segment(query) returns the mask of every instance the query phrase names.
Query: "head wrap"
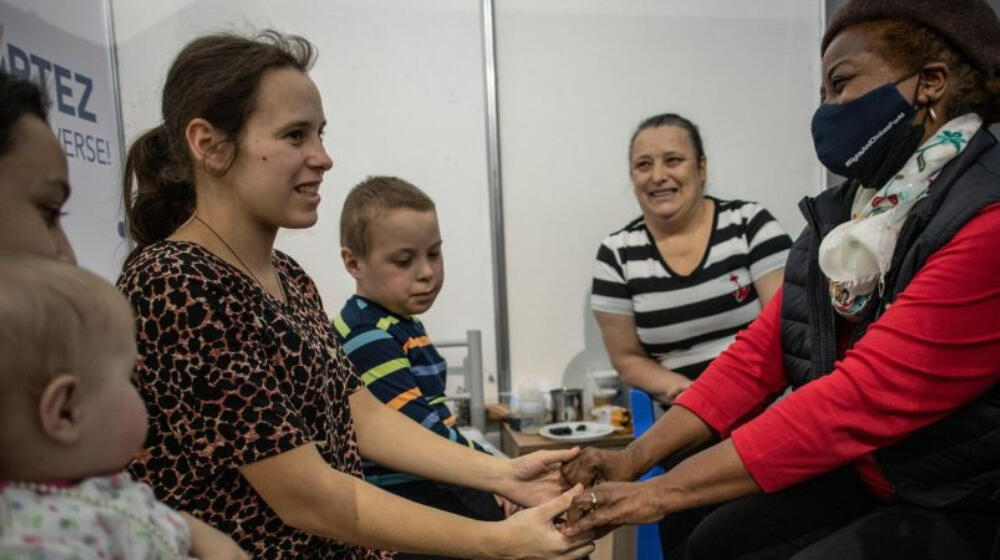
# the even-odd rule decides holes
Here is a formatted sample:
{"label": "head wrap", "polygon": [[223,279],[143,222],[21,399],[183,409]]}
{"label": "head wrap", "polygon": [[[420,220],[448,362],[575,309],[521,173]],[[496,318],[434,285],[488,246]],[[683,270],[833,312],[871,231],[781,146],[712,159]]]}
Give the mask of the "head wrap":
{"label": "head wrap", "polygon": [[848,0],[836,10],[822,39],[821,52],[825,51],[834,38],[847,27],[867,21],[899,19],[910,20],[934,31],[948,41],[976,67],[990,77],[1000,75],[1000,20],[990,5],[984,0]]}

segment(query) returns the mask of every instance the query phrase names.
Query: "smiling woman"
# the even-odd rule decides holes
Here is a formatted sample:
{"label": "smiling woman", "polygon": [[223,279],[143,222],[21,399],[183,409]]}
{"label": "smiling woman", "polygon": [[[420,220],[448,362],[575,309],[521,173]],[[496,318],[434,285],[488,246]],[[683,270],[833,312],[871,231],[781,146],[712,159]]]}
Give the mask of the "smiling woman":
{"label": "smiling woman", "polygon": [[662,114],[643,121],[633,135],[629,151],[630,174],[642,215],[605,239],[598,252],[591,303],[614,366],[624,381],[645,391],[661,403],[668,404],[684,390],[733,339],[735,333],[751,322],[776,291],[791,241],[767,210],[753,202],[719,200],[704,194],[708,168],[699,131],[693,123],[675,114]]}
{"label": "smiling woman", "polygon": [[[630,174],[642,215],[605,239],[598,252],[590,302],[610,357],[621,379],[647,393],[665,406],[673,402],[761,311],[780,284],[791,241],[767,210],[753,202],[715,199],[704,194],[708,171],[701,136],[695,124],[677,114],[664,114],[648,118],[634,131],[629,150]],[[701,513],[693,512],[663,520],[660,528],[668,554]]]}
{"label": "smiling woman", "polygon": [[[118,282],[136,310],[139,358],[136,377],[151,418],[146,448],[129,466],[136,477],[149,482],[165,502],[199,512],[260,558],[365,559],[390,557],[389,549],[460,557],[579,558],[593,550],[590,535],[568,538],[557,531],[551,520],[566,509],[573,494],[565,493],[556,463],[575,457],[576,451],[548,452],[509,461],[479,453],[434,434],[377,401],[362,384],[334,336],[314,282],[294,260],[272,248],[279,228],[306,228],[316,223],[320,181],[333,164],[321,141],[325,120],[320,94],[307,73],[315,54],[307,40],[270,31],[255,38],[223,34],[197,38],[183,49],[169,70],[163,92],[163,123],[140,137],[129,151],[123,187],[130,232],[137,245]],[[522,505],[540,505],[497,523],[484,523],[426,508],[387,493],[362,480],[361,455],[382,465],[423,477],[501,494]]]}

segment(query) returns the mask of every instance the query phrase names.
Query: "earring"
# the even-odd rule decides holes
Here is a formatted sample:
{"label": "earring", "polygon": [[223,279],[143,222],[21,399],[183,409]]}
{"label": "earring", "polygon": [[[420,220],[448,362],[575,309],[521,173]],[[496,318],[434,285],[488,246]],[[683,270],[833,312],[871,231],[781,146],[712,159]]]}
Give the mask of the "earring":
{"label": "earring", "polygon": [[933,122],[937,120],[937,119],[936,115],[932,106],[928,108],[930,119]]}

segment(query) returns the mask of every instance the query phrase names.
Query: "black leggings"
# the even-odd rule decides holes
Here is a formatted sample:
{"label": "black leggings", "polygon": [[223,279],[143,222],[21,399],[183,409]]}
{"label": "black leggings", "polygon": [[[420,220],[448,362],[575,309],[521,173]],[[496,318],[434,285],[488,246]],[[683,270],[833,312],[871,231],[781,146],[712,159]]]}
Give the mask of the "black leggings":
{"label": "black leggings", "polygon": [[[685,510],[661,519],[658,524],[658,528],[664,560],[684,560],[686,555],[685,548],[688,538],[705,517],[717,507],[713,505]],[[666,459],[659,464],[664,472],[668,472],[685,459],[714,445],[715,441],[708,441],[700,445],[674,455]],[[669,406],[661,405],[664,411],[668,410]]]}
{"label": "black leggings", "polygon": [[998,533],[998,513],[934,511],[906,505],[886,504],[875,499],[852,470],[843,469],[777,493],[750,496],[721,505],[705,516],[682,546],[683,552],[672,556],[692,560],[780,560],[985,560],[989,557]]}

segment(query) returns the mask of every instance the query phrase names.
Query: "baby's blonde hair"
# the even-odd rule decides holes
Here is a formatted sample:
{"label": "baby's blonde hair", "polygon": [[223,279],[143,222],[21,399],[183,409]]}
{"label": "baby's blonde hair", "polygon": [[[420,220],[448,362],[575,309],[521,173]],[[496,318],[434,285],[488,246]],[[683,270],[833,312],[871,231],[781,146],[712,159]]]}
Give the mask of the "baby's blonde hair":
{"label": "baby's blonde hair", "polygon": [[101,347],[95,344],[105,340],[121,319],[122,307],[130,309],[128,303],[112,284],[85,269],[49,259],[28,256],[0,254],[0,404],[26,391],[36,396],[54,376],[60,373],[80,373],[86,366],[85,360],[100,356],[88,356],[88,352],[101,352]]}

